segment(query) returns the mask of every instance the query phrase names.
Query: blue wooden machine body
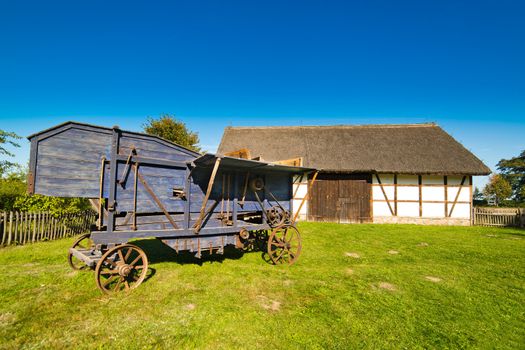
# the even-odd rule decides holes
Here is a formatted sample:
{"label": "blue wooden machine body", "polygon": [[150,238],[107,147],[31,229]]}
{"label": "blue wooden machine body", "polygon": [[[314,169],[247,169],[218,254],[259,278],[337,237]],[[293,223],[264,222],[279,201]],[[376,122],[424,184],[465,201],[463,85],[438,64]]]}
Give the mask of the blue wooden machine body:
{"label": "blue wooden machine body", "polygon": [[139,238],[156,237],[177,251],[190,251],[200,258],[202,252],[222,253],[227,245],[241,246],[239,236],[246,232],[271,229],[277,225],[293,224],[291,215],[293,202],[293,177],[314,171],[306,168],[273,164],[258,161],[205,154],[200,154],[155,136],[121,130],[117,127],[108,128],[72,122],[68,122],[28,137],[31,143],[30,165],[28,186],[30,193],[62,197],[82,197],[91,199],[99,214],[98,221],[90,236],[93,245],[89,251],[73,249],[72,254],[90,266],[94,266],[105,249]]}

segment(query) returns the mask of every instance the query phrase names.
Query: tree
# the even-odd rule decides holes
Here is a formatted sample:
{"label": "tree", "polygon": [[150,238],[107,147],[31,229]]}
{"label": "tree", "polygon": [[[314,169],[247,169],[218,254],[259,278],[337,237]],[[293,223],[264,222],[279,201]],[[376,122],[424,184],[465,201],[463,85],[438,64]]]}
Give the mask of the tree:
{"label": "tree", "polygon": [[186,126],[184,122],[176,120],[174,116],[168,114],[163,114],[157,120],[148,116],[146,124],[143,124],[143,128],[146,133],[151,135],[155,135],[163,138],[200,153],[200,147],[198,146],[199,140],[198,134],[189,130]]}
{"label": "tree", "polygon": [[13,210],[16,201],[18,197],[23,196],[26,192],[26,172],[19,165],[15,164],[11,164],[9,167],[10,170],[5,169],[6,172],[0,178],[0,211],[8,211]]}
{"label": "tree", "polygon": [[489,182],[485,187],[483,191],[484,195],[488,198],[490,197],[494,197],[497,205],[498,205],[504,200],[510,197],[512,190],[511,186],[507,180],[500,174],[495,174],[490,177]]}
{"label": "tree", "polygon": [[508,159],[502,159],[498,162],[497,166],[498,170],[502,173],[503,177],[511,184],[512,190],[513,199],[519,202],[525,202],[525,150],[523,150],[519,156]]}
{"label": "tree", "polygon": [[[0,157],[14,157],[14,154],[9,151],[4,145],[10,145],[14,147],[20,147],[20,145],[14,141],[22,138],[16,134],[12,132],[7,132],[0,129]],[[7,160],[0,160],[0,177],[4,175],[8,170],[15,166],[15,164]]]}

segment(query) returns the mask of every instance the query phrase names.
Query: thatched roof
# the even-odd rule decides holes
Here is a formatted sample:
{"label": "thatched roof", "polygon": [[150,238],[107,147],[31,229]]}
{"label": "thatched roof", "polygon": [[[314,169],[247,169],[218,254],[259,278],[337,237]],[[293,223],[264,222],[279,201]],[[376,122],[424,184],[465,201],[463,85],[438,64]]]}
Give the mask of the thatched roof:
{"label": "thatched roof", "polygon": [[473,175],[488,175],[491,170],[475,156],[436,124],[431,124],[339,126],[252,127],[226,127],[217,153],[222,154],[245,148],[249,149],[252,157],[260,156],[264,161],[275,161],[303,157],[303,166],[338,172],[370,172],[408,174]]}

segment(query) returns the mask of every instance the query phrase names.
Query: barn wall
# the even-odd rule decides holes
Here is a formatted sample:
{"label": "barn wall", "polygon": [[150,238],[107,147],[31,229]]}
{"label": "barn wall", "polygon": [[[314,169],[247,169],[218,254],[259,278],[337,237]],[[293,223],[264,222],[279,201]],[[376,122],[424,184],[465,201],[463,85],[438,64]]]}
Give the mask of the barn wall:
{"label": "barn wall", "polygon": [[443,176],[429,175],[380,174],[373,176],[372,193],[373,221],[377,223],[402,223],[470,225],[472,205],[472,180],[470,176],[452,175]]}
{"label": "barn wall", "polygon": [[[295,214],[299,208],[302,201],[305,197],[307,193],[308,187],[308,183],[307,176],[304,176],[301,180],[301,176],[294,176],[293,181],[293,194],[292,215],[296,215]],[[308,211],[308,200],[306,200],[300,211],[298,218],[298,221],[302,221],[307,219]]]}

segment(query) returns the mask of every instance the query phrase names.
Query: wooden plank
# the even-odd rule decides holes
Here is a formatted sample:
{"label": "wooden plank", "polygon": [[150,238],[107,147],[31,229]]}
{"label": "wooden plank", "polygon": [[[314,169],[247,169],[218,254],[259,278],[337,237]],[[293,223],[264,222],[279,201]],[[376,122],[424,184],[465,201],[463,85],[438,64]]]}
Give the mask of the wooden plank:
{"label": "wooden plank", "polygon": [[245,148],[241,148],[241,149],[225,153],[224,156],[232,157],[236,158],[247,159],[252,159],[251,156],[251,152],[249,149]]}
{"label": "wooden plank", "polygon": [[446,176],[444,176],[444,202],[445,218],[448,217],[448,177]]}
{"label": "wooden plank", "polygon": [[418,183],[419,201],[419,216],[422,217],[423,215],[422,195],[422,175],[418,175]]}
{"label": "wooden plank", "polygon": [[7,233],[8,219],[7,212],[3,212],[2,215],[3,228],[2,239],[1,243],[3,246],[6,242],[7,238]]}
{"label": "wooden plank", "polygon": [[202,220],[204,219],[205,212],[207,203],[211,193],[215,179],[221,160],[221,158],[217,158],[214,165],[208,184],[207,191],[201,206],[200,213],[199,217],[195,226],[195,232],[198,233],[201,227]]}
{"label": "wooden plank", "polygon": [[297,157],[299,158],[294,158],[290,159],[275,161],[271,163],[275,164],[290,166],[294,166],[299,167],[303,166],[303,157]]}
{"label": "wooden plank", "polygon": [[451,209],[449,213],[449,217],[451,217],[456,204],[458,201],[460,193],[463,187],[464,183],[466,179],[466,176],[463,176],[460,187],[459,188],[457,192],[453,203]]}
{"label": "wooden plank", "polygon": [[394,216],[397,216],[398,214],[398,188],[397,184],[398,180],[397,178],[397,174],[394,174]]}
{"label": "wooden plank", "polygon": [[11,210],[9,213],[9,229],[8,234],[7,245],[10,245],[12,240],[13,221],[13,213]]}

